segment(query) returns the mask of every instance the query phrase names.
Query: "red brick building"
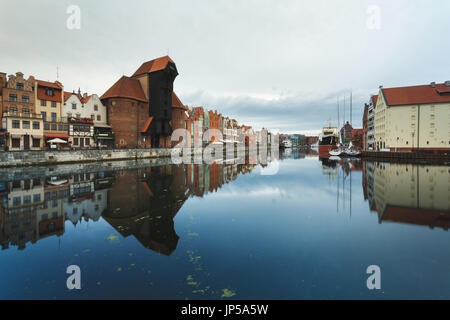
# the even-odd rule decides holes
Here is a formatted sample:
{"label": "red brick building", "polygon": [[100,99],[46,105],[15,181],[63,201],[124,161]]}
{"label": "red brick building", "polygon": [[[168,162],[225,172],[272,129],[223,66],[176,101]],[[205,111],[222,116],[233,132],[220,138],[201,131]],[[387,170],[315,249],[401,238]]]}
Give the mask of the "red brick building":
{"label": "red brick building", "polygon": [[362,149],[367,149],[368,145],[367,136],[368,138],[368,113],[369,105],[367,104],[365,104],[363,116],[363,121],[362,144]]}
{"label": "red brick building", "polygon": [[363,149],[363,143],[364,137],[363,139],[364,133],[364,129],[352,129],[352,136],[351,140],[354,147],[355,146],[357,148]]}
{"label": "red brick building", "polygon": [[[183,104],[175,93],[176,92],[172,92],[172,119],[170,123],[173,130],[174,131],[178,129],[186,129],[186,121],[185,119],[188,108]],[[179,143],[180,141],[172,141],[172,147]],[[182,138],[179,139],[182,140]]]}
{"label": "red brick building", "polygon": [[102,103],[107,106],[109,122],[113,129],[116,139],[116,147],[130,148],[168,147],[172,146],[171,137],[173,129],[184,128],[184,117],[185,107],[173,91],[173,83],[178,74],[174,61],[170,57],[166,56],[143,63],[131,77],[124,76],[117,82],[101,97]]}
{"label": "red brick building", "polygon": [[108,119],[115,135],[115,148],[150,148],[150,141],[147,130],[152,120],[148,112],[148,101],[138,80],[129,77],[123,76],[108,90],[102,95],[101,100],[107,109]]}
{"label": "red brick building", "polygon": [[[221,114],[218,113],[217,110],[213,111],[209,110],[208,112],[209,118],[209,129],[220,130],[219,123],[221,115]],[[212,136],[211,136],[208,142],[213,142],[217,140],[216,137]],[[223,137],[222,138],[223,140]]]}

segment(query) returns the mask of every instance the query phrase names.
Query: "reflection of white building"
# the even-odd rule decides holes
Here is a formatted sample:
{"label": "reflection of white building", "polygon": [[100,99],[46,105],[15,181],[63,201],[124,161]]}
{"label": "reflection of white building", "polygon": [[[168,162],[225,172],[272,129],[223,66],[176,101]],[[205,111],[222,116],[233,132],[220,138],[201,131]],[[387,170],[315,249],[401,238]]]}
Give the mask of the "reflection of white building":
{"label": "reflection of white building", "polygon": [[384,221],[388,221],[421,225],[446,229],[450,228],[450,199],[449,195],[450,185],[450,172],[446,166],[428,166],[406,165],[382,164],[375,164],[374,173],[374,195],[376,207],[380,222]]}
{"label": "reflection of white building", "polygon": [[67,199],[64,205],[65,214],[67,219],[73,222],[73,224],[77,224],[83,217],[86,219],[91,219],[94,221],[98,221],[101,216],[103,212],[107,207],[107,203],[108,189],[93,192],[92,197],[88,198],[83,198],[72,201]]}

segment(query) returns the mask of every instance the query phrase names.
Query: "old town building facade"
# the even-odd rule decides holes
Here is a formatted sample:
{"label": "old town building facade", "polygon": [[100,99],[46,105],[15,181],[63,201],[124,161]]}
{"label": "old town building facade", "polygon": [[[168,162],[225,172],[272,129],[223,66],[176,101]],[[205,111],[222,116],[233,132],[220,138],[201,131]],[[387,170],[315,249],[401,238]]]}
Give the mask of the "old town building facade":
{"label": "old town building facade", "polygon": [[35,80],[32,75],[27,79],[24,78],[23,73],[18,72],[14,75],[10,75],[7,81],[4,72],[0,77],[0,83],[2,87],[2,104],[1,108],[2,112],[2,127],[4,131],[0,133],[4,138],[5,147],[11,150],[38,150],[42,148],[43,134],[43,124],[42,119],[35,109]]}
{"label": "old town building facade", "polygon": [[375,112],[375,146],[377,150],[383,149],[393,151],[410,151],[414,150],[427,151],[445,151],[450,149],[450,128],[448,122],[450,118],[450,81],[442,84],[432,83],[428,85],[423,85],[407,87],[391,88],[386,88],[380,87]]}

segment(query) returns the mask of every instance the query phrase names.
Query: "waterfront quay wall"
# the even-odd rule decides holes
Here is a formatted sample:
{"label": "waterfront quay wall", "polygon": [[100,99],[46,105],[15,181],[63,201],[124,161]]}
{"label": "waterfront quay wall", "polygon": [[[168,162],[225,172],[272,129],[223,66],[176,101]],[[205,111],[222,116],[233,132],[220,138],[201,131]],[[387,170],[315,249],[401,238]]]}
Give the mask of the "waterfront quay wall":
{"label": "waterfront quay wall", "polygon": [[450,163],[450,152],[424,152],[418,151],[404,152],[400,151],[394,152],[370,151],[364,151],[361,156],[361,157],[366,160],[406,163],[422,163],[426,164],[439,163]]}
{"label": "waterfront quay wall", "polygon": [[13,167],[28,166],[45,165],[60,164],[107,161],[114,161],[135,159],[163,158],[171,156],[171,149],[119,149],[101,150],[85,149],[87,150],[55,151],[26,151],[0,152],[0,167]]}
{"label": "waterfront quay wall", "polygon": [[[173,152],[180,152],[180,150],[168,148],[162,148],[160,149],[155,148],[151,149],[103,149],[99,150],[95,149],[46,151],[16,151],[0,152],[0,168],[11,167],[44,166],[58,164],[70,164],[96,162],[107,162],[125,160],[154,159],[159,158],[171,158]],[[256,149],[241,147],[236,147],[228,150],[235,154],[247,154],[251,151],[260,151]],[[189,150],[189,154],[193,157],[203,156],[204,148],[194,148]],[[223,155],[220,153],[213,153],[215,158],[219,158]],[[184,151],[181,151],[180,155],[183,155]]]}

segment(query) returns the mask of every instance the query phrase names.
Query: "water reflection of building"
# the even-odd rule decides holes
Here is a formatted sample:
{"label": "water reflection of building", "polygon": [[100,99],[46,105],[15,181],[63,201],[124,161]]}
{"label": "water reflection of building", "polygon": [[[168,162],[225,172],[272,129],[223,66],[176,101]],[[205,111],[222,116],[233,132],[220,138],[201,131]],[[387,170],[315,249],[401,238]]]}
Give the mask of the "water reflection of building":
{"label": "water reflection of building", "polygon": [[76,225],[84,221],[97,221],[102,217],[124,237],[133,236],[145,247],[168,256],[176,249],[179,238],[174,229],[174,218],[189,197],[203,197],[220,189],[222,185],[236,179],[239,174],[244,174],[252,171],[254,167],[250,165],[226,164],[213,163],[209,165],[203,164],[156,166],[131,170],[65,174],[36,179],[8,181],[0,182],[0,196],[2,200],[0,208],[0,241],[4,250],[11,245],[24,249],[28,242],[34,243],[42,238],[63,235],[65,228],[65,221],[69,221]]}
{"label": "water reflection of building", "polygon": [[195,164],[154,167],[133,171],[124,171],[116,176],[116,180],[108,195],[108,208],[102,216],[109,223],[124,237],[133,236],[145,247],[168,256],[176,249],[179,238],[174,229],[174,218],[184,203],[190,196],[203,197],[207,194],[218,190],[223,184],[236,178],[238,173],[247,173],[250,166],[239,165]]}
{"label": "water reflection of building", "polygon": [[90,220],[97,221],[99,220],[103,212],[107,208],[108,187],[110,187],[110,181],[105,177],[103,172],[99,173],[100,174],[88,173],[76,174],[69,177],[68,181],[70,185],[70,191],[64,205],[66,219],[71,221],[75,225],[83,219],[86,221]]}
{"label": "water reflection of building", "polygon": [[441,166],[423,166],[403,164],[366,163],[365,168],[366,186],[369,203],[371,210],[376,211],[378,215],[380,223],[387,221],[399,223],[402,223],[441,228],[447,231],[450,226],[450,199],[449,195],[450,187],[450,171],[449,167]]}
{"label": "water reflection of building", "polygon": [[27,242],[35,243],[38,239],[39,230],[38,229],[38,222],[36,213],[38,208],[43,204],[44,196],[44,181],[39,179],[31,180],[19,180],[11,182],[2,182],[2,203],[0,207],[0,228],[1,226],[0,241],[3,249],[9,248],[9,245],[18,246],[19,249],[24,249]]}

